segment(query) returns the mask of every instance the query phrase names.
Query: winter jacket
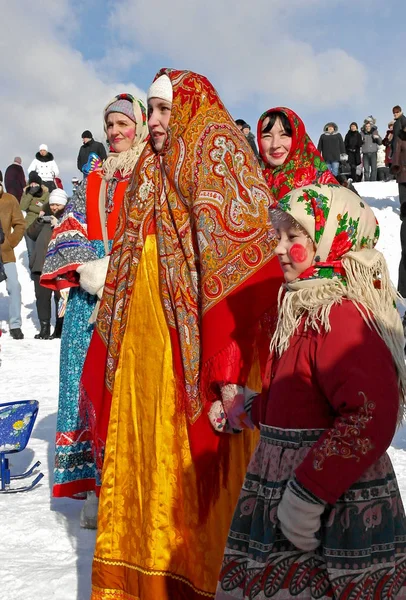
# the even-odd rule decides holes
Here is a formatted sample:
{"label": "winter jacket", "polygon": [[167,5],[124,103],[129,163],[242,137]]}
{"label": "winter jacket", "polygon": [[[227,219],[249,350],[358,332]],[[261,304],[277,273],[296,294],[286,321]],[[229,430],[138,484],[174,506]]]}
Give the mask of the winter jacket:
{"label": "winter jacket", "polygon": [[0,220],[4,234],[5,239],[1,246],[1,254],[2,260],[5,264],[16,261],[14,250],[23,237],[25,229],[25,224],[24,217],[17,200],[15,197],[8,193],[4,193],[0,198]]}
{"label": "winter jacket", "polygon": [[400,133],[406,125],[406,116],[402,113],[399,117],[395,119],[393,127],[392,151],[393,154],[396,148],[398,138]]}
{"label": "winter jacket", "polygon": [[7,192],[13,195],[20,201],[26,182],[24,171],[21,165],[17,163],[13,163],[6,168],[5,175],[5,187]]}
{"label": "winter jacket", "polygon": [[36,171],[44,182],[51,181],[53,182],[55,177],[59,177],[59,170],[52,153],[48,152],[47,155],[43,156],[38,152],[37,152],[36,156],[28,168],[28,174],[32,171]]}
{"label": "winter jacket", "polygon": [[22,210],[26,211],[26,215],[25,220],[27,229],[39,215],[40,211],[45,211],[45,209],[48,205],[49,197],[49,192],[47,187],[43,185],[37,193],[33,194],[29,191],[31,190],[30,186],[27,186],[24,191],[20,204]]}
{"label": "winter jacket", "polygon": [[345,146],[345,150],[349,158],[350,164],[359,165],[361,162],[361,153],[360,151],[363,144],[361,133],[357,130],[355,131],[349,130],[346,135],[344,142]]}
{"label": "winter jacket", "polygon": [[[35,243],[34,249],[31,254],[29,266],[32,273],[42,273],[42,271],[49,243],[51,239],[53,230],[51,224],[43,221],[40,218],[36,218],[27,229],[27,234]],[[52,214],[48,204],[45,208],[44,213],[48,216]]]}
{"label": "winter jacket", "polygon": [[[1,255],[1,247],[0,249],[0,283],[8,278],[7,277],[5,273],[4,267]],[[1,220],[0,222],[0,247],[3,242],[4,242],[5,238],[3,230],[1,224]]]}
{"label": "winter jacket", "polygon": [[249,132],[247,136],[246,135],[247,140],[255,155],[257,158],[259,155],[258,149],[257,147],[254,134],[251,132]]}
{"label": "winter jacket", "polygon": [[292,430],[311,429],[326,429],[294,472],[297,480],[317,497],[334,505],[340,496],[362,477],[363,473],[381,457],[390,444],[396,428],[399,402],[399,392],[396,372],[392,356],[386,345],[374,329],[368,326],[356,306],[350,300],[345,300],[340,304],[333,305],[330,314],[331,330],[318,332],[309,328],[305,330],[303,321],[291,339],[289,347],[278,360],[269,359],[264,380],[264,392],[255,399],[252,405],[252,418],[255,424],[261,423],[272,427]]}
{"label": "winter jacket", "polygon": [[102,143],[91,139],[90,141],[82,145],[79,151],[77,162],[77,168],[81,173],[83,166],[87,163],[90,153],[94,153],[99,156],[101,160],[105,160],[107,156],[106,149]]}
{"label": "winter jacket", "polygon": [[392,147],[393,139],[393,130],[388,129],[385,136],[382,141],[382,143],[385,147],[385,157],[386,155],[385,162],[386,166],[390,166],[391,164],[392,157],[393,151]]}
{"label": "winter jacket", "polygon": [[[341,135],[338,131],[338,126],[334,123],[327,123],[324,128],[324,133],[320,136],[318,144],[318,149],[327,163],[336,162],[340,162],[340,155],[345,153],[345,148],[343,139]],[[328,133],[327,129],[330,125],[334,127],[333,133]]]}
{"label": "winter jacket", "polygon": [[395,151],[392,158],[392,162],[391,171],[396,177],[397,183],[406,183],[406,132],[401,131],[398,137],[398,141],[396,145]]}
{"label": "winter jacket", "polygon": [[376,127],[372,126],[370,131],[367,133],[364,127],[361,128],[362,142],[363,140],[362,150],[363,154],[372,153],[376,153],[378,149],[378,146],[382,144],[382,140],[380,136]]}

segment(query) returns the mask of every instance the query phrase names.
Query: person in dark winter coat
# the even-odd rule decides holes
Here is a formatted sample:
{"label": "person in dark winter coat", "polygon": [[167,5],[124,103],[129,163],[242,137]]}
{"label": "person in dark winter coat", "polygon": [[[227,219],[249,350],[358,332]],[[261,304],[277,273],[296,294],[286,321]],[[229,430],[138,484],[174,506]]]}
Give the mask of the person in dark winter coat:
{"label": "person in dark winter coat", "polygon": [[[401,249],[401,259],[399,265],[398,286],[398,290],[402,297],[406,299],[406,203],[402,203],[400,207],[400,217],[402,222],[401,227],[400,233]],[[403,322],[405,325],[405,316]]]}
{"label": "person in dark winter coat", "polygon": [[325,125],[324,129],[324,133],[320,136],[317,148],[322,155],[329,169],[334,176],[338,176],[340,160],[345,153],[345,148],[343,139],[341,135],[338,131],[338,127],[335,123],[331,122]]}
{"label": "person in dark winter coat", "polygon": [[23,168],[21,164],[22,162],[21,158],[17,156],[12,164],[8,166],[5,172],[5,185],[6,191],[14,196],[20,202],[26,182],[25,176]]}
{"label": "person in dark winter coat", "polygon": [[57,188],[50,195],[49,201],[44,210],[44,214],[36,219],[27,229],[27,234],[35,244],[34,249],[31,255],[29,265],[35,288],[36,302],[37,312],[40,323],[40,332],[34,336],[37,339],[52,339],[61,337],[62,330],[63,318],[57,316],[54,332],[50,335],[51,309],[51,303],[52,295],[54,293],[55,311],[58,316],[58,304],[60,297],[60,293],[40,285],[40,280],[47,251],[54,227],[62,216],[68,199],[66,192],[64,190]]}
{"label": "person in dark winter coat", "polygon": [[392,155],[395,152],[399,134],[403,130],[406,125],[406,117],[403,113],[401,106],[397,105],[392,108],[394,120],[393,130],[392,147]]}
{"label": "person in dark winter coat", "polygon": [[377,156],[378,146],[382,144],[382,140],[379,134],[375,123],[368,118],[364,122],[361,132],[363,142],[362,149],[363,156],[364,178],[365,181],[376,181],[377,177]]}
{"label": "person in dark winter coat", "polygon": [[388,128],[386,132],[384,139],[383,137],[382,143],[385,147],[385,164],[390,170],[392,162],[392,157],[393,153],[392,150],[393,132],[393,128],[395,121],[390,121],[388,124]]}
{"label": "person in dark winter coat", "polygon": [[404,129],[399,133],[395,151],[392,158],[392,165],[391,169],[393,174],[395,175],[399,190],[399,199],[401,207],[406,200],[406,123]]}
{"label": "person in dark winter coat", "polygon": [[252,134],[250,125],[247,123],[242,119],[236,119],[235,123],[240,130],[245,136],[256,157],[258,158],[259,154],[255,139],[255,136]]}
{"label": "person in dark winter coat", "polygon": [[77,160],[77,166],[78,170],[82,173],[83,166],[87,164],[90,153],[93,153],[100,157],[103,162],[107,157],[106,149],[102,143],[94,140],[92,134],[89,130],[85,130],[82,134],[82,138],[83,144],[80,149]]}
{"label": "person in dark winter coat", "polygon": [[358,126],[356,122],[352,122],[344,140],[345,150],[348,156],[348,161],[350,165],[351,171],[351,179],[356,182],[361,179],[357,174],[357,166],[361,164],[361,148],[363,144],[361,133],[358,130]]}

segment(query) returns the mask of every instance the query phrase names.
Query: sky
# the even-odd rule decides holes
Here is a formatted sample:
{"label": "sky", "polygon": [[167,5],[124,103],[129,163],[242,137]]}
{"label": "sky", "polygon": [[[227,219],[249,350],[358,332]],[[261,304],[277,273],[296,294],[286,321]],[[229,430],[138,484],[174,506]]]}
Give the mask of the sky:
{"label": "sky", "polygon": [[1,130],[0,167],[2,171],[19,155],[26,169],[42,143],[47,144],[59,167],[65,187],[69,190],[72,176],[78,176],[76,162],[83,130],[90,129],[96,139],[104,141],[102,109],[116,93],[129,92],[143,98],[156,73],[162,67],[193,70],[209,78],[233,117],[246,119],[255,133],[258,117],[270,107],[285,106],[297,111],[316,145],[325,122],[335,121],[344,135],[353,119],[360,125],[368,115],[376,116],[379,132],[384,135],[395,104],[406,104],[406,79],[400,64],[404,43],[402,12],[396,0],[328,0],[253,0],[246,2],[231,0],[92,0],[35,0],[0,1],[2,22],[0,41]]}

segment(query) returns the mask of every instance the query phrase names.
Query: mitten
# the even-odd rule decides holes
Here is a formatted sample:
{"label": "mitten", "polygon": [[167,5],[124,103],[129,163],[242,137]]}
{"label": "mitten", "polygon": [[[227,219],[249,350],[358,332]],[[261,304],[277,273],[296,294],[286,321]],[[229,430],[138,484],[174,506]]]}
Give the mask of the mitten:
{"label": "mitten", "polygon": [[245,393],[244,388],[235,384],[228,384],[221,387],[222,398],[229,428],[235,431],[239,431],[246,428],[254,429],[254,426],[251,420],[248,416],[245,410]]}
{"label": "mitten", "polygon": [[293,478],[288,483],[277,510],[277,514],[282,532],[288,540],[298,548],[306,552],[314,551],[321,543],[315,534],[319,531],[321,524],[321,515],[325,509],[325,504],[308,491]]}
{"label": "mitten", "polygon": [[340,160],[341,162],[345,162],[348,161],[348,155],[344,153],[342,154],[340,154]]}
{"label": "mitten", "polygon": [[80,266],[76,269],[80,276],[79,282],[81,287],[90,294],[94,295],[98,295],[103,289],[107,273],[110,256],[105,256],[105,257],[88,262]]}

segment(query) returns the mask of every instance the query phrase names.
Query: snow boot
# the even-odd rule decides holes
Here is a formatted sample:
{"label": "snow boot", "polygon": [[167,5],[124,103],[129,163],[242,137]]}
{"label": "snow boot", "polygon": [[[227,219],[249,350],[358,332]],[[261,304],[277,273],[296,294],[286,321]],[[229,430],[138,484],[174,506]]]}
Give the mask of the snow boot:
{"label": "snow boot", "polygon": [[93,529],[97,529],[98,505],[98,499],[94,491],[89,491],[81,511],[80,516],[80,525],[82,528]]}
{"label": "snow boot", "polygon": [[60,339],[62,334],[63,321],[63,317],[58,317],[56,320],[54,331],[50,337],[52,339]]}
{"label": "snow boot", "polygon": [[48,320],[44,321],[40,321],[40,332],[34,336],[34,339],[46,339],[46,340],[50,339],[50,322],[51,321]]}
{"label": "snow boot", "polygon": [[21,330],[21,328],[12,328],[14,329],[10,329],[10,335],[12,338],[17,340],[24,339],[24,336]]}

